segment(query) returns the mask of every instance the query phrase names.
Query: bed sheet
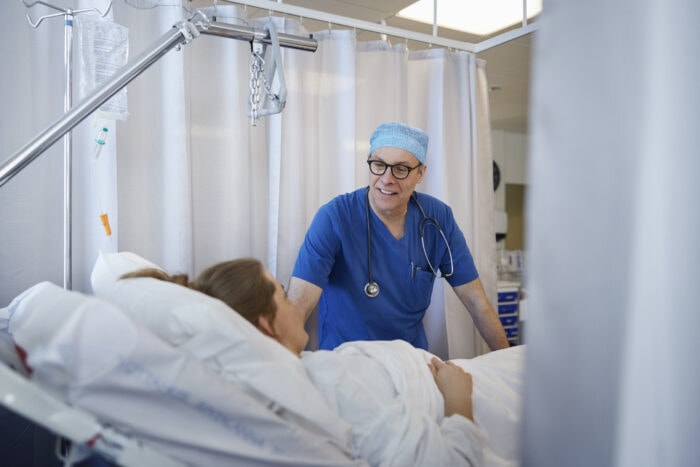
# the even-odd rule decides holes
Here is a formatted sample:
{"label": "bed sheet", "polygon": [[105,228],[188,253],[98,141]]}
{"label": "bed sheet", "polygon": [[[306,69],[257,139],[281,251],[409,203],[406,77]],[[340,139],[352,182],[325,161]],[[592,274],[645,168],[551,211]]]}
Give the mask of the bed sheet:
{"label": "bed sheet", "polygon": [[122,310],[102,300],[75,292],[68,292],[53,284],[46,282],[37,285],[6,310],[6,330],[25,354],[32,381],[55,397],[89,412],[127,436],[136,437],[153,448],[193,465],[221,466],[240,465],[263,466],[363,466],[368,464],[350,454],[350,446],[340,446],[332,439],[304,429],[276,415],[271,407],[264,405],[237,386],[229,383],[190,355],[169,345],[129,318]]}
{"label": "bed sheet", "polygon": [[518,466],[520,457],[520,432],[522,416],[522,401],[525,364],[527,345],[518,345],[506,349],[495,351],[470,359],[456,359],[452,361],[471,374],[473,379],[473,392],[472,396],[475,422],[488,433],[488,446],[485,453],[485,465],[494,466]]}
{"label": "bed sheet", "polygon": [[[513,467],[519,465],[519,435],[525,346],[520,346],[489,353],[473,359],[452,360],[473,375],[474,425],[459,415],[443,419],[444,401],[427,366],[433,355],[402,341],[359,341],[344,344],[332,351],[304,352],[302,359],[312,379],[330,403],[353,427],[363,446],[361,453],[374,453],[374,457],[369,457],[370,463],[405,465],[411,461],[416,465],[465,465],[467,461],[490,467]],[[424,450],[419,448],[419,440],[433,439]],[[411,414],[423,414],[424,420],[411,420]],[[377,425],[383,426],[382,430],[376,430]]]}
{"label": "bed sheet", "polygon": [[[14,339],[28,351],[35,381],[65,400],[84,407],[118,427],[185,457],[197,451],[195,464],[218,465],[244,459],[247,465],[365,465],[360,456],[373,465],[485,465],[489,467],[513,467],[518,465],[518,442],[525,346],[514,347],[474,358],[454,361],[473,375],[475,424],[460,416],[443,417],[443,400],[426,365],[432,355],[401,341],[347,343],[333,351],[306,352],[300,361],[275,341],[266,337],[220,302],[183,287],[153,279],[117,280],[120,274],[149,263],[133,255],[118,254],[110,259],[128,262],[108,271],[99,260],[96,269],[102,279],[95,281],[104,299],[66,291],[46,282],[33,287],[0,313],[0,327],[12,331]],[[303,376],[308,382],[287,391],[289,377],[298,380]],[[315,410],[302,413],[310,400]],[[231,435],[240,438],[232,443],[227,440]]]}
{"label": "bed sheet", "polygon": [[[491,353],[483,362],[466,360],[457,362],[472,372],[475,380],[475,416],[479,430],[474,431],[466,420],[442,420],[442,398],[425,363],[433,356],[399,341],[354,343],[341,346],[333,355],[345,357],[339,361],[327,360],[315,368],[309,362],[320,362],[325,354],[321,352],[313,359],[303,358],[303,363],[275,341],[267,338],[220,301],[174,284],[152,279],[119,280],[120,275],[135,269],[157,266],[133,253],[121,252],[100,256],[93,272],[92,283],[96,294],[117,304],[131,316],[170,344],[188,351],[233,382],[245,384],[269,401],[297,414],[302,414],[317,426],[335,429],[332,436],[342,436],[348,423],[352,426],[353,450],[375,465],[432,465],[441,455],[454,456],[444,462],[464,464],[469,459],[481,466],[483,456],[487,465],[493,467],[511,467],[517,464],[517,442],[522,373],[522,347]],[[363,403],[340,407],[335,399],[343,393],[333,388],[349,388],[352,382],[357,390],[355,399]],[[380,370],[371,374],[360,362],[355,368],[340,372],[351,354],[364,356],[363,362],[375,362]],[[380,408],[391,405],[393,412],[382,410],[385,432],[370,433],[372,429],[381,426],[376,421]],[[479,452],[459,446],[483,446]],[[367,393],[368,382],[375,382],[371,389],[377,394]],[[289,381],[287,385],[279,385],[280,380]],[[334,410],[322,404],[323,398]],[[300,375],[305,365],[307,374]],[[502,362],[498,372],[496,362]],[[411,417],[426,417],[422,421]],[[377,396],[384,390],[384,398]]]}
{"label": "bed sheet", "polygon": [[221,301],[194,290],[172,283],[151,278],[119,279],[125,273],[144,268],[158,266],[130,251],[101,255],[97,259],[91,278],[95,295],[117,306],[132,319],[169,344],[191,355],[230,382],[242,388],[252,397],[274,409],[279,416],[323,436],[334,438],[340,446],[350,442],[350,427],[324,404],[322,396],[310,382],[298,357],[276,341],[264,335],[245,319]]}

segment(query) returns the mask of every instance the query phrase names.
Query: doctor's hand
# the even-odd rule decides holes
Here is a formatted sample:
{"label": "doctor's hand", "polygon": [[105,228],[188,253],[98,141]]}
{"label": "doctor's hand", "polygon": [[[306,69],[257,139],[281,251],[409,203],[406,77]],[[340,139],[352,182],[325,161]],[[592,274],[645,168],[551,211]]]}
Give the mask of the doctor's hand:
{"label": "doctor's hand", "polygon": [[460,367],[451,362],[443,362],[434,356],[428,366],[443,397],[445,402],[445,416],[449,416],[456,413],[464,416],[473,421],[472,394],[472,376]]}

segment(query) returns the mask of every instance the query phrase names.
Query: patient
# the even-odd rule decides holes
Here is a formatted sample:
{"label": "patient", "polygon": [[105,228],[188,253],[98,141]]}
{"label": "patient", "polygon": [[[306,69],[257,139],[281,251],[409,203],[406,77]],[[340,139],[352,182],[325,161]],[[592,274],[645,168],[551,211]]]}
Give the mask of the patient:
{"label": "patient", "polygon": [[[219,263],[205,270],[190,283],[186,275],[169,275],[159,269],[143,269],[123,275],[121,279],[150,277],[183,285],[221,300],[248,320],[259,330],[302,358],[310,378],[326,398],[328,404],[353,426],[354,441],[360,454],[373,465],[402,465],[405,461],[415,465],[483,465],[482,443],[484,434],[473,424],[472,391],[471,375],[451,362],[443,362],[432,355],[427,365],[429,370],[402,368],[400,372],[392,371],[397,361],[409,368],[417,361],[425,367],[424,352],[400,341],[384,342],[348,343],[333,351],[302,352],[308,340],[301,312],[287,297],[282,285],[255,259],[245,258]],[[417,359],[402,359],[401,355],[406,352],[420,354]],[[442,397],[436,396],[430,386],[437,388]],[[414,374],[425,374],[427,378],[415,378]],[[388,364],[382,361],[385,355],[390,355]],[[432,375],[433,383],[424,381]],[[435,407],[443,402],[445,407]]]}
{"label": "patient", "polygon": [[[151,277],[176,283],[194,289],[221,300],[259,329],[262,333],[271,337],[297,355],[301,355],[309,338],[304,327],[303,316],[296,306],[289,300],[283,287],[262,265],[257,259],[243,258],[219,263],[204,270],[193,282],[189,282],[187,276],[182,274],[170,275],[158,269],[144,269],[123,275],[122,278]],[[437,385],[445,400],[445,417],[457,413],[473,420],[471,397],[472,385],[471,376],[459,367],[449,362],[442,362],[436,357],[432,357],[429,367]]]}

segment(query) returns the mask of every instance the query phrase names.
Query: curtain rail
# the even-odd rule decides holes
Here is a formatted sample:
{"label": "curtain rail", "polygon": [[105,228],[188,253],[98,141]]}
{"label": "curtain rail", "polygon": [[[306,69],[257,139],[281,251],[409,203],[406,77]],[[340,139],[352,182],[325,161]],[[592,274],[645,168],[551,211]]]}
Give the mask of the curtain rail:
{"label": "curtain rail", "polygon": [[[262,42],[270,45],[272,41],[268,33],[261,30],[256,30],[248,27],[215,21],[211,21],[206,28],[201,28],[200,32],[204,34],[247,41],[248,42]],[[301,50],[315,52],[318,45],[317,41],[311,37],[298,36],[279,32],[277,34],[281,47],[291,48]]]}
{"label": "curtain rail", "polygon": [[344,26],[406,39],[428,44],[476,53],[481,52],[495,46],[532,32],[536,29],[532,23],[527,24],[476,44],[468,42],[455,40],[434,35],[426,34],[342,16],[292,5],[281,2],[268,0],[220,0],[227,3],[244,5],[265,10],[272,11]]}

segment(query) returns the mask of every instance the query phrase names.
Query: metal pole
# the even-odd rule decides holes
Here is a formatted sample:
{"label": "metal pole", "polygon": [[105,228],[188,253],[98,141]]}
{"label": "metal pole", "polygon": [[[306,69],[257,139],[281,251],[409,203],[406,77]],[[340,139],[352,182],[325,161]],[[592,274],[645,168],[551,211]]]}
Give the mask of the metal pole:
{"label": "metal pole", "polygon": [[103,86],[95,90],[74,107],[17,152],[5,163],[0,168],[0,187],[4,184],[64,135],[88,116],[171,49],[176,46],[185,42],[187,38],[180,29],[173,28],[156,41],[152,46],[140,55],[127,63],[112,79]]}
{"label": "metal pole", "polygon": [[[72,42],[74,18],[78,14],[89,12],[94,12],[103,17],[107,15],[111,9],[112,0],[104,12],[100,12],[97,8],[90,8],[79,10],[75,10],[54,5],[48,2],[38,0],[34,1],[22,0],[23,4],[29,9],[38,4],[62,12],[49,14],[40,17],[34,21],[28,11],[26,15],[28,22],[33,28],[37,28],[45,19],[56,17],[63,15],[64,23],[64,68],[65,72],[64,111],[66,113],[72,108],[72,53],[73,47]],[[64,250],[64,289],[72,290],[72,135],[69,130],[64,136]],[[5,182],[0,179],[0,185]]]}
{"label": "metal pole", "polygon": [[[69,130],[64,136],[64,275],[64,289],[68,290],[72,290],[72,134]],[[65,25],[64,44],[65,91],[64,98],[64,112],[70,111],[72,104],[72,36],[74,16],[71,10],[67,10],[64,20]]]}
{"label": "metal pole", "polygon": [[[184,22],[177,24],[159,39],[147,50],[120,69],[110,81],[96,89],[73,108],[13,155],[0,168],[0,188],[60,138],[88,116],[171,49],[179,45],[187,43],[193,39],[192,31],[186,26],[195,27],[198,32],[249,41],[253,38],[265,41],[271,40],[252,28],[235,26],[224,23],[203,21],[198,23]],[[285,34],[280,36],[280,46],[310,51],[316,51],[317,43],[316,39]],[[194,16],[190,19],[201,19],[203,14],[198,17]]]}
{"label": "metal pole", "polygon": [[438,36],[437,17],[437,13],[438,9],[437,0],[434,0],[433,5],[433,21],[432,32],[433,36]]}
{"label": "metal pole", "polygon": [[268,0],[221,0],[227,3],[239,4],[310,19],[326,22],[330,24],[347,26],[353,28],[407,39],[429,44],[467,51],[474,52],[475,44],[407,30],[342,16],[323,12],[323,11],[300,7],[286,3],[279,3]]}
{"label": "metal pole", "polygon": [[[201,29],[201,33],[204,34],[230,38],[252,42],[252,41],[261,42],[270,45],[272,44],[269,34],[262,30],[257,30],[247,27],[226,23],[213,21],[205,28]],[[317,41],[311,37],[307,37],[299,36],[278,32],[279,46],[284,47],[307,51],[316,52],[318,44]]]}

